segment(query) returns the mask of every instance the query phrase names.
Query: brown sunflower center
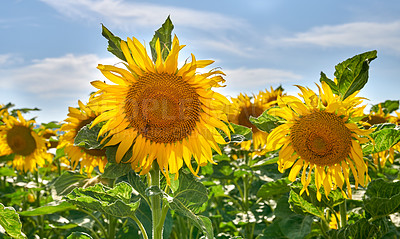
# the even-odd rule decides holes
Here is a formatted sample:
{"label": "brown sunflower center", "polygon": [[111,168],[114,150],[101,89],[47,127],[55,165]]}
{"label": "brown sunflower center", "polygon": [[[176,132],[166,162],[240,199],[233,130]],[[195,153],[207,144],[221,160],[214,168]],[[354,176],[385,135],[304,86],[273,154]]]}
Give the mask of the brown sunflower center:
{"label": "brown sunflower center", "polygon": [[10,148],[12,149],[13,153],[24,156],[27,156],[33,153],[37,147],[36,142],[34,138],[31,133],[33,133],[31,129],[24,126],[14,125],[7,133],[7,142]]}
{"label": "brown sunflower center", "polygon": [[200,102],[199,97],[194,88],[182,79],[182,77],[165,73],[148,73],[139,77],[137,82],[132,85],[126,97],[125,108],[126,118],[132,127],[134,128],[147,139],[159,143],[170,143],[179,141],[190,135],[195,127],[200,115]]}
{"label": "brown sunflower center", "polygon": [[242,107],[238,116],[238,124],[241,125],[251,128],[252,128],[253,133],[254,132],[258,131],[258,128],[251,123],[249,119],[251,117],[249,116],[257,117],[261,115],[264,111],[263,109],[257,106],[251,105],[247,107]]}
{"label": "brown sunflower center", "polygon": [[351,132],[340,117],[335,114],[322,111],[315,111],[310,114],[302,117],[298,120],[295,123],[291,128],[291,139],[293,147],[297,153],[299,155],[305,160],[320,166],[327,166],[339,163],[349,155],[351,147]]}

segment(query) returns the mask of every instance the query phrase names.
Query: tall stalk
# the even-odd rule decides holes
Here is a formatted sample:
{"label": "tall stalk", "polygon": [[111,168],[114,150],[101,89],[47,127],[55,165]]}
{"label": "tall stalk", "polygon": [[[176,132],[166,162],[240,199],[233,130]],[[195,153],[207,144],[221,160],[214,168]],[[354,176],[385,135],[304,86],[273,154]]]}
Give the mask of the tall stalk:
{"label": "tall stalk", "polygon": [[[150,205],[152,213],[152,238],[155,239],[162,239],[163,227],[164,222],[162,219],[161,196],[162,195],[156,194],[158,195],[153,195],[150,197],[150,201],[151,205]],[[155,160],[152,165],[152,169],[150,170],[151,182],[151,186],[155,186],[159,188],[160,188],[160,170],[157,161]]]}

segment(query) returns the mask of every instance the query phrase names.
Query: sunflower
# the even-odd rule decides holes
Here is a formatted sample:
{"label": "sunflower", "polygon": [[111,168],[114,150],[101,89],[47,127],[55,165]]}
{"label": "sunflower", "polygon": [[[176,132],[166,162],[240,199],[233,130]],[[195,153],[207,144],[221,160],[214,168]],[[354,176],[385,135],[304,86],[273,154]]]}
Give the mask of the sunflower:
{"label": "sunflower", "polygon": [[298,86],[302,93],[298,95],[304,99],[304,103],[298,98],[294,96],[286,96],[278,97],[278,108],[273,108],[268,112],[284,119],[284,123],[276,128],[267,136],[267,151],[280,149],[278,164],[280,173],[290,167],[289,180],[294,181],[302,168],[301,180],[303,187],[301,193],[305,192],[309,193],[307,188],[311,181],[311,171],[315,171],[315,182],[317,189],[317,198],[321,201],[321,194],[319,190],[323,185],[326,197],[331,191],[339,187],[344,197],[347,197],[342,188],[346,181],[347,193],[351,199],[351,188],[349,178],[349,171],[351,170],[355,179],[355,188],[359,185],[365,186],[368,179],[367,166],[364,161],[360,144],[368,141],[369,130],[361,129],[349,119],[352,113],[358,111],[357,105],[360,101],[353,95],[344,100],[333,94],[328,85],[323,82],[322,89],[317,85],[319,89],[319,97],[310,89]]}
{"label": "sunflower", "polygon": [[272,106],[276,104],[276,100],[278,96],[282,96],[282,90],[279,88],[275,90],[271,87],[271,91],[265,90],[266,91],[261,91],[256,95],[251,98],[246,94],[240,93],[237,98],[231,98],[232,104],[230,107],[226,107],[229,109],[228,115],[228,119],[233,123],[240,125],[245,126],[252,129],[253,136],[253,140],[246,141],[241,143],[241,148],[248,151],[250,149],[252,141],[253,141],[253,146],[255,150],[262,148],[266,145],[266,138],[268,135],[268,133],[260,130],[249,121],[250,116],[257,117],[261,115],[264,111],[268,109]]}
{"label": "sunflower", "polygon": [[12,162],[13,167],[19,171],[23,171],[25,172],[30,171],[32,172],[37,170],[37,167],[43,167],[47,161],[51,163],[52,159],[51,154],[47,153],[46,141],[33,130],[35,121],[33,120],[26,121],[18,110],[17,113],[18,119],[9,115],[5,115],[3,119],[4,125],[0,126],[0,156],[15,154],[14,158]]}
{"label": "sunflower", "polygon": [[57,148],[64,148],[64,152],[67,154],[71,161],[74,170],[77,166],[79,162],[81,166],[81,174],[84,168],[86,173],[90,176],[94,168],[98,167],[100,172],[104,172],[104,168],[107,161],[104,149],[85,149],[84,147],[76,146],[74,144],[74,140],[77,134],[81,128],[90,123],[96,118],[98,114],[89,107],[84,105],[81,101],[78,101],[79,109],[77,108],[69,107],[68,117],[65,121],[68,123],[61,125],[60,131],[66,132],[60,136],[60,142]]}
{"label": "sunflower", "polygon": [[[183,47],[175,36],[169,53],[165,60],[162,59],[159,40],[156,44],[157,59],[154,64],[149,57],[144,46],[135,38],[128,38],[127,43],[121,40],[121,48],[127,60],[126,69],[108,65],[99,65],[98,68],[106,78],[117,85],[110,85],[100,81],[95,81],[91,84],[100,90],[96,94],[89,103],[103,112],[94,120],[93,125],[103,121],[108,121],[102,127],[99,135],[109,132],[104,140],[111,138],[106,144],[106,146],[119,144],[116,154],[116,160],[118,164],[128,150],[132,147],[132,156],[125,163],[131,163],[132,169],[145,175],[150,169],[155,159],[161,171],[169,181],[169,172],[178,177],[178,170],[182,167],[184,162],[193,174],[197,175],[198,168],[212,161],[212,149],[221,154],[218,143],[224,145],[225,141],[216,128],[222,129],[230,138],[230,132],[228,127],[223,121],[228,122],[226,115],[223,111],[224,104],[229,104],[228,100],[220,94],[210,89],[214,86],[219,86],[219,82],[223,81],[223,72],[214,69],[206,73],[196,73],[197,68],[203,68],[214,62],[210,60],[196,60],[193,54],[191,60],[178,69],[178,54]],[[191,162],[192,156],[197,163],[198,167],[194,172]]]}

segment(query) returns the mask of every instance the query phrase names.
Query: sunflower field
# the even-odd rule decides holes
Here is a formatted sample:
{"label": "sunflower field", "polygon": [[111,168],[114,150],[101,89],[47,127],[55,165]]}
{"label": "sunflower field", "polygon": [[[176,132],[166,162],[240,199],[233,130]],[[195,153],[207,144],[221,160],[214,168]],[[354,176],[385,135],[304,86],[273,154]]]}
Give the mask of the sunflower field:
{"label": "sunflower field", "polygon": [[319,81],[313,86],[298,86],[298,95],[288,95],[282,86],[275,88],[270,87],[250,95],[243,93],[229,99],[216,91],[230,82],[228,76],[210,60],[199,60],[192,54],[182,66],[178,65],[178,56],[183,46],[176,35],[172,35],[173,25],[169,17],[156,32],[148,48],[135,38],[121,39],[102,25],[102,33],[108,42],[108,50],[121,61],[115,65],[97,65],[104,78],[91,82],[94,90],[87,99],[77,99],[78,107],[71,107],[63,122],[38,123],[26,117],[26,113],[34,113],[38,108],[19,108],[10,103],[0,106],[0,238],[66,238],[73,239],[152,238],[156,239],[241,238],[251,239],[284,238],[294,239],[331,238],[400,238],[400,119],[399,100],[393,99],[374,105],[367,110],[367,99],[362,96],[362,89],[368,81],[369,64],[378,56],[376,50],[362,53],[336,64],[334,75],[330,77],[322,72]]}

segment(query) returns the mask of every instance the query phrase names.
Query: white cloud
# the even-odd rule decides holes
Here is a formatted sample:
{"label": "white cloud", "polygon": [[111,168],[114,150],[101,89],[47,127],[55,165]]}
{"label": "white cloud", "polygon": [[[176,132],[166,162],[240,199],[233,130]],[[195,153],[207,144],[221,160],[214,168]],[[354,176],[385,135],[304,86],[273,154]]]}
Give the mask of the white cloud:
{"label": "white cloud", "polygon": [[9,66],[15,64],[22,63],[23,61],[23,59],[13,54],[0,54],[0,69],[6,67],[4,66]]}
{"label": "white cloud", "polygon": [[210,12],[202,11],[181,7],[166,6],[158,4],[144,3],[115,0],[65,0],[61,1],[53,0],[40,0],[53,7],[62,14],[75,18],[77,17],[92,20],[105,20],[112,23],[114,28],[118,28],[124,30],[131,30],[137,27],[156,27],[160,25],[168,15],[171,15],[174,24],[202,30],[233,29],[246,25],[245,21],[240,19],[226,16],[221,14]]}
{"label": "white cloud", "polygon": [[47,58],[34,60],[30,65],[16,67],[9,69],[3,69],[0,79],[3,83],[3,87],[13,91],[21,91],[35,95],[37,99],[53,99],[63,97],[74,97],[83,93],[87,94],[95,90],[90,84],[91,81],[104,78],[96,67],[99,63],[106,64],[112,60],[106,59],[101,59],[95,55],[90,54],[77,56],[78,55],[68,54],[58,58]]}
{"label": "white cloud", "polygon": [[351,47],[380,48],[397,51],[400,52],[400,21],[396,21],[394,22],[385,23],[367,22],[357,22],[338,25],[333,25],[321,26],[312,28],[308,31],[295,34],[293,37],[285,37],[278,39],[267,39],[268,42],[278,44],[292,44],[296,45],[303,44],[309,44],[327,47],[341,47],[346,46]]}
{"label": "white cloud", "polygon": [[266,68],[240,68],[236,69],[225,69],[223,70],[226,75],[226,87],[217,89],[220,93],[231,96],[235,97],[239,93],[258,93],[259,90],[268,89],[273,85],[277,85],[285,83],[302,79],[302,76],[299,75],[292,72],[283,70]]}

